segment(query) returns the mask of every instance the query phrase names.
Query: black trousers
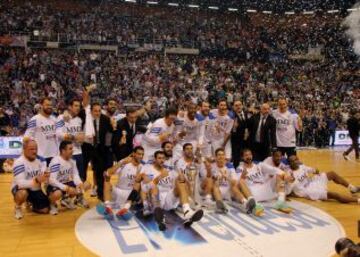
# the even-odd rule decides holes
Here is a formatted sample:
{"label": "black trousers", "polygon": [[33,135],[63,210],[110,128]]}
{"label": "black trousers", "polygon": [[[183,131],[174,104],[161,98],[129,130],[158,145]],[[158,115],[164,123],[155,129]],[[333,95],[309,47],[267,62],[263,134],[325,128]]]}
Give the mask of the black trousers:
{"label": "black trousers", "polygon": [[356,159],[359,159],[359,149],[358,136],[351,136],[352,144],[345,153],[346,155],[350,154],[353,150],[355,151],[355,155]]}
{"label": "black trousers", "polygon": [[231,141],[232,153],[232,161],[234,165],[235,169],[237,167],[242,159],[242,152],[246,147],[246,142],[244,141]]}
{"label": "black trousers", "polygon": [[261,143],[254,142],[252,145],[253,159],[260,162],[262,161],[271,155],[271,151],[269,147]]}
{"label": "black trousers", "polygon": [[103,201],[103,193],[104,179],[103,175],[104,171],[108,168],[106,164],[107,164],[107,154],[106,147],[100,145],[96,146],[86,143],[84,143],[82,147],[84,164],[84,168],[82,174],[81,172],[80,176],[83,181],[86,181],[87,177],[87,169],[89,162],[91,162],[94,173],[93,173],[97,186],[97,195],[99,200]]}
{"label": "black trousers", "polygon": [[287,158],[291,156],[291,155],[295,155],[297,154],[296,149],[296,147],[277,147],[277,149],[281,151],[282,155],[286,156],[285,155],[285,153]]}

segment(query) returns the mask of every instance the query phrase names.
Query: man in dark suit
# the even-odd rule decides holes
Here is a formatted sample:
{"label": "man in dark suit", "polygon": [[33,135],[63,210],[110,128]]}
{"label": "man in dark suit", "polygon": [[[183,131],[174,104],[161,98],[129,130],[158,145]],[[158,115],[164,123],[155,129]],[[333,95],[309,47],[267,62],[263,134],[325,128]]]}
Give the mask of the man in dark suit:
{"label": "man in dark suit", "polygon": [[233,104],[234,122],[233,128],[231,134],[232,157],[232,162],[236,168],[239,164],[242,150],[246,148],[246,139],[247,119],[245,111],[244,113],[242,102],[239,100],[235,100]]}
{"label": "man in dark suit", "polygon": [[106,168],[106,134],[109,132],[113,132],[113,128],[109,117],[101,113],[101,105],[98,103],[92,103],[91,106],[91,114],[93,121],[95,135],[94,136],[91,143],[83,143],[84,164],[86,168],[88,164],[91,161],[94,172],[95,179],[97,186],[97,195],[100,200],[103,200],[103,188],[104,180],[103,173]]}
{"label": "man in dark suit", "polygon": [[248,122],[249,136],[249,146],[252,150],[254,154],[254,160],[262,161],[270,155],[271,149],[276,147],[276,122],[275,118],[270,115],[270,106],[265,103],[260,107],[260,113],[254,115],[250,118]]}
{"label": "man in dark suit", "polygon": [[351,110],[351,116],[347,121],[347,126],[349,133],[349,135],[352,141],[352,144],[348,150],[343,153],[345,160],[349,160],[348,154],[349,155],[354,149],[355,153],[355,156],[356,160],[359,160],[359,145],[358,140],[359,136],[360,124],[360,112],[355,110]]}
{"label": "man in dark suit", "polygon": [[130,108],[126,110],[126,117],[118,121],[116,130],[113,136],[113,150],[115,154],[117,161],[118,161],[127,157],[132,153],[133,149],[133,140],[138,131],[141,131],[140,127],[138,123],[138,116],[136,108]]}

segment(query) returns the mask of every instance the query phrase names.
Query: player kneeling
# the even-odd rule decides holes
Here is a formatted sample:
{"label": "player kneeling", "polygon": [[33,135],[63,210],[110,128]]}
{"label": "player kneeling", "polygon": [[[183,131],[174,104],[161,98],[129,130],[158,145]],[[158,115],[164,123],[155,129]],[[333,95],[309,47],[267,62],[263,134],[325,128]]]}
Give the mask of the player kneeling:
{"label": "player kneeling", "polygon": [[83,196],[85,191],[90,188],[90,185],[82,182],[79,176],[79,173],[75,162],[72,158],[73,154],[73,144],[69,141],[62,141],[59,147],[60,155],[53,158],[49,165],[50,175],[49,184],[47,188],[47,193],[51,202],[50,207],[50,214],[54,215],[58,214],[57,202],[60,201],[61,205],[69,209],[75,209],[75,196],[78,204],[86,208],[90,207]]}
{"label": "player kneeling", "polygon": [[14,177],[12,189],[12,193],[14,197],[15,205],[15,218],[20,220],[23,216],[21,208],[23,203],[27,201],[32,205],[32,210],[37,213],[46,214],[49,212],[49,201],[47,197],[41,189],[41,184],[47,182],[49,178],[49,174],[46,169],[46,162],[37,159],[37,144],[34,140],[30,140],[24,141],[23,148],[23,153],[14,163]]}
{"label": "player kneeling", "polygon": [[[287,205],[285,200],[286,196],[285,191],[285,181],[293,181],[292,177],[286,174],[286,172],[278,168],[269,165],[265,163],[261,162],[257,164],[253,163],[253,158],[251,150],[245,149],[242,155],[243,162],[239,166],[236,171],[238,175],[240,185],[242,183],[246,184],[249,191],[244,193],[247,197],[250,193],[257,202],[271,201],[272,200],[277,199],[274,208],[282,212],[287,213],[291,213],[292,209]],[[263,210],[262,206],[258,203],[258,208]],[[275,177],[275,191],[273,181]]]}
{"label": "player kneeling", "polygon": [[360,203],[360,198],[352,196],[349,196],[333,192],[327,190],[327,185],[329,181],[333,181],[337,184],[341,185],[349,189],[350,193],[357,193],[359,190],[359,188],[348,183],[344,178],[340,177],[337,173],[332,171],[328,172],[321,172],[321,174],[318,170],[306,166],[301,164],[297,156],[293,155],[288,158],[290,167],[289,171],[295,179],[295,181],[292,185],[292,191],[296,196],[312,200],[322,200],[333,199],[338,201],[342,203]]}
{"label": "player kneeling", "polygon": [[184,226],[186,227],[191,226],[192,223],[200,220],[203,215],[202,209],[194,211],[190,208],[189,199],[189,194],[190,190],[184,176],[178,176],[178,173],[172,170],[166,169],[164,165],[165,161],[165,154],[161,150],[154,153],[154,162],[144,166],[136,182],[141,182],[141,197],[143,201],[144,209],[144,216],[148,215],[153,212],[154,214],[155,220],[158,224],[161,231],[165,230],[166,228],[164,211],[168,211],[176,209],[181,203],[183,211]]}
{"label": "player kneeling", "polygon": [[[110,168],[105,172],[104,187],[104,196],[105,206],[99,205],[97,207],[99,213],[104,215],[105,218],[112,220],[114,217],[112,206],[121,208],[116,213],[117,217],[125,220],[129,220],[132,216],[131,212],[129,210],[133,202],[136,202],[139,198],[140,184],[135,182],[135,178],[139,175],[140,171],[143,166],[144,148],[140,146],[134,148],[132,154],[128,157],[118,162],[117,164]],[[110,182],[111,176],[115,174],[119,176],[116,184],[113,188]],[[103,206],[106,208],[102,210]]]}

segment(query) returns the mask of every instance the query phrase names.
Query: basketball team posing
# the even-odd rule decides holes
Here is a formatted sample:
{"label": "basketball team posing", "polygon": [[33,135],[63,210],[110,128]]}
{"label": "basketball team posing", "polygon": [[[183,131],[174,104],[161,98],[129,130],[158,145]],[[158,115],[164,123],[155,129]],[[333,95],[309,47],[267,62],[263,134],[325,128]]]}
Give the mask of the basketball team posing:
{"label": "basketball team posing", "polygon": [[[190,102],[183,112],[178,113],[176,109],[168,108],[164,117],[157,120],[149,126],[141,141],[141,146],[134,147],[132,153],[104,172],[103,202],[97,205],[97,211],[107,219],[112,219],[116,216],[122,219],[130,219],[132,215],[131,206],[141,206],[143,216],[153,215],[161,231],[166,229],[165,215],[167,211],[178,209],[183,217],[185,226],[189,226],[203,217],[203,209],[215,209],[216,212],[226,214],[230,204],[251,215],[260,216],[264,214],[263,202],[276,200],[273,208],[285,213],[291,213],[292,209],[286,204],[286,196],[291,194],[313,200],[335,199],[343,203],[360,203],[359,197],[351,195],[343,195],[327,190],[327,184],[330,180],[349,189],[350,193],[356,193],[360,190],[334,172],[322,173],[301,163],[296,155],[295,147],[296,131],[302,129],[301,117],[288,111],[286,99],[279,99],[279,108],[271,113],[267,104],[261,105],[260,116],[254,132],[255,141],[261,141],[267,118],[272,117],[276,122],[276,140],[277,148],[273,148],[270,156],[260,162],[253,162],[253,153],[250,149],[242,148],[240,162],[235,168],[231,161],[231,133],[238,125],[233,112],[228,110],[226,101],[219,100],[217,109],[211,111],[206,101],[197,106]],[[76,208],[74,204],[89,207],[83,195],[89,187],[88,183],[80,178],[77,163],[73,160],[74,154],[81,154],[79,146],[84,140],[81,136],[57,132],[69,123],[80,128],[81,121],[74,115],[65,122],[61,119],[56,121],[52,118],[48,100],[43,100],[41,113],[30,120],[23,146],[23,154],[14,162],[14,179],[12,188],[15,204],[15,218],[23,218],[22,205],[27,202],[31,204],[34,212],[57,214],[59,203],[70,209]],[[112,175],[117,175],[117,182],[112,184]],[[59,151],[58,155],[47,154]]]}

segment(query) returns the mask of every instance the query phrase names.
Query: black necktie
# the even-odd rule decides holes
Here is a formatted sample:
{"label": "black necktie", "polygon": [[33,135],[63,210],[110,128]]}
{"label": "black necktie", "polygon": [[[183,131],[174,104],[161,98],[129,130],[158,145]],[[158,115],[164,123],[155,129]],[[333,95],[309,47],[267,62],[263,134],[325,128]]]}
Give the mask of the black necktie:
{"label": "black necktie", "polygon": [[99,144],[99,133],[97,124],[97,120],[95,118],[94,123],[94,128],[95,132],[94,143],[95,146]]}

